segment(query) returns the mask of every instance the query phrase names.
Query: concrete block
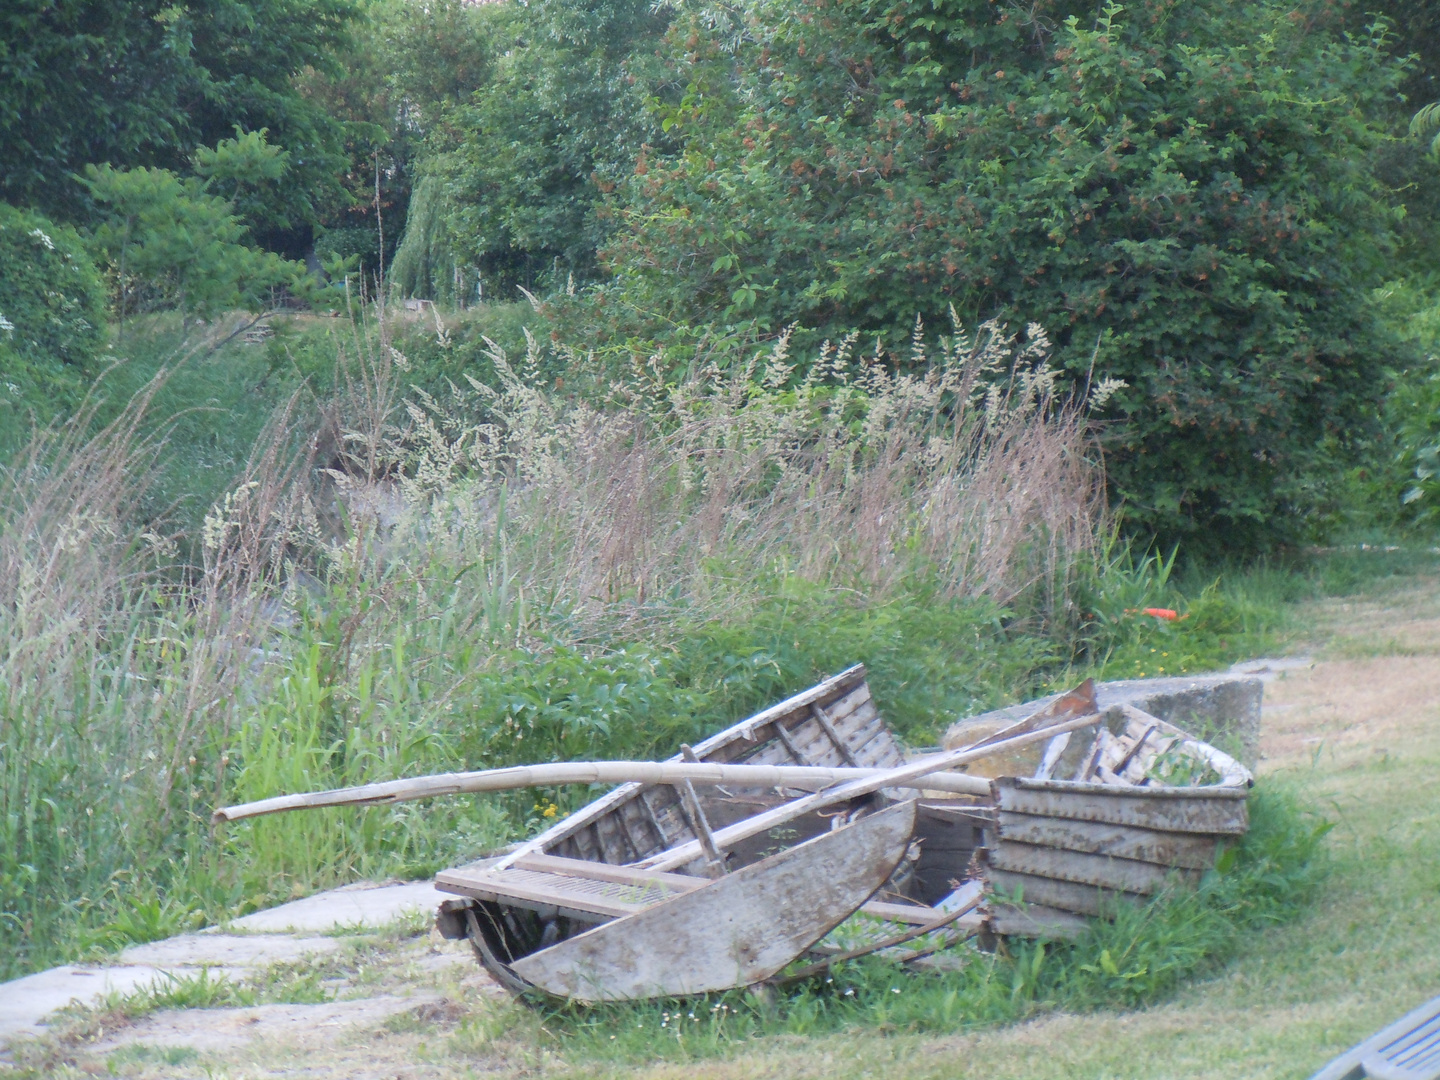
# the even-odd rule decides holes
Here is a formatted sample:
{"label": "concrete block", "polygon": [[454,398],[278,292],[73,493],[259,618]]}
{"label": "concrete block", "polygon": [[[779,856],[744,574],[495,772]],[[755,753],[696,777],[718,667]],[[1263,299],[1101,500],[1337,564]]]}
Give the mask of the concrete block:
{"label": "concrete block", "polygon": [[292,963],[309,956],[334,952],[341,944],[336,938],[261,934],[241,935],[197,933],[130,947],[121,954],[120,963],[170,968],[229,967],[261,968],[278,963]]}
{"label": "concrete block", "polygon": [[436,891],[431,881],[380,886],[361,884],[332,890],[233,920],[229,925],[231,929],[260,932],[291,932],[312,933],[354,928],[370,928],[386,925],[410,913],[419,912],[432,913],[446,896]]}

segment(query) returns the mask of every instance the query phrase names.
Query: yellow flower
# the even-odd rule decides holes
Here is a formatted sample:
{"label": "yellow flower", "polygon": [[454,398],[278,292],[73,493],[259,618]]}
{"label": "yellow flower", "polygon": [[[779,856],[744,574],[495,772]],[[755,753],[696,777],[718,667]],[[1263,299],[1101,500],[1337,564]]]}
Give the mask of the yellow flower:
{"label": "yellow flower", "polygon": [[544,810],[543,815],[544,817],[549,818],[555,817],[559,809],[556,805],[552,803]]}

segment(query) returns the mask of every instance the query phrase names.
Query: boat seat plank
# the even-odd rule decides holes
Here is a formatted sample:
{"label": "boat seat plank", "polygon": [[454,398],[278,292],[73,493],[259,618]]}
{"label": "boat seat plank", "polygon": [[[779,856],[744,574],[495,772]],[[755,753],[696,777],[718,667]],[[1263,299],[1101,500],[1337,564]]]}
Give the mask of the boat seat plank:
{"label": "boat seat plank", "polygon": [[705,886],[709,879],[677,873],[640,870],[632,867],[592,862],[543,854],[524,855],[514,863],[515,868],[630,885],[663,887],[673,891],[689,891]]}
{"label": "boat seat plank", "polygon": [[[528,854],[504,870],[471,867],[445,871],[436,876],[437,888],[482,899],[519,901],[614,919],[635,913],[672,896],[694,891],[710,883],[710,878],[646,870],[551,855]],[[881,920],[920,926],[940,918],[944,912],[925,905],[872,901],[861,906],[861,912]]]}
{"label": "boat seat plank", "polygon": [[539,871],[513,866],[505,869],[467,868],[443,871],[436,876],[436,885],[441,890],[488,900],[510,900],[545,905],[614,918],[632,914],[685,891],[663,881],[633,882],[598,880],[594,877],[550,871]]}

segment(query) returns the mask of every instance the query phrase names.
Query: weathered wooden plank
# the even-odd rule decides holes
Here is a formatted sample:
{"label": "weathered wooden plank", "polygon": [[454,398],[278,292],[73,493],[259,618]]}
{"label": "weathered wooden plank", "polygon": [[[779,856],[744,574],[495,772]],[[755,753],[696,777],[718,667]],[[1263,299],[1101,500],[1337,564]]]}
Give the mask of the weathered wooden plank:
{"label": "weathered wooden plank", "polygon": [[1418,1075],[1434,1077],[1440,1070],[1440,1041],[1440,1001],[1438,997],[1426,1002],[1376,1034],[1333,1060],[1312,1076],[1309,1080],[1362,1080],[1366,1077],[1384,1078],[1395,1077],[1412,1080],[1417,1073],[1396,1069],[1395,1056],[1421,1055],[1427,1039],[1430,1043],[1429,1072],[1418,1071]]}
{"label": "weathered wooden plank", "polygon": [[1041,937],[1056,939],[1073,939],[1088,930],[1089,922],[1085,917],[1068,911],[1037,904],[1027,904],[1021,907],[1004,904],[996,904],[991,907],[987,922],[992,933],[1004,936]]}
{"label": "weathered wooden plank", "polygon": [[1004,778],[994,781],[997,808],[1002,811],[1140,827],[1172,832],[1241,835],[1249,828],[1244,790],[1185,788],[1130,788],[1112,785],[1030,781],[1014,778]]}
{"label": "weathered wooden plank", "polygon": [[944,913],[937,909],[926,905],[916,905],[872,900],[863,905],[859,910],[865,914],[888,921],[910,924],[921,925],[942,917]]}
{"label": "weathered wooden plank", "polygon": [[872,702],[872,695],[867,682],[860,685],[829,703],[821,702],[831,720],[843,734],[855,723],[851,716],[864,706]]}
{"label": "weathered wooden plank", "polygon": [[709,881],[705,878],[671,873],[637,870],[631,867],[591,862],[577,859],[530,853],[513,864],[514,868],[622,884],[644,886],[661,885],[673,892],[685,892],[704,887]]}
{"label": "weathered wooden plank", "polygon": [[874,767],[891,768],[903,763],[905,758],[900,746],[878,712],[873,712],[866,719],[864,724],[846,735],[855,758],[864,767]]}
{"label": "weathered wooden plank", "polygon": [[681,895],[681,891],[652,886],[594,881],[557,874],[527,871],[512,867],[502,871],[493,871],[471,868],[442,871],[436,878],[436,889],[480,899],[554,907],[595,916],[622,917],[644,909],[669,895]]}
{"label": "weathered wooden plank", "polygon": [[1137,894],[1118,893],[1092,886],[987,867],[985,877],[993,890],[1005,899],[1012,899],[1018,894],[1025,905],[1037,904],[1087,916],[1100,916],[1108,913],[1104,908],[1116,899],[1142,903],[1146,898]]}
{"label": "weathered wooden plank", "polygon": [[1172,879],[1192,883],[1199,879],[1200,871],[1163,866],[1148,862],[1021,843],[1003,841],[987,849],[986,858],[991,866],[997,869],[1146,895],[1160,892]]}
{"label": "weathered wooden plank", "polygon": [[783,720],[777,720],[770,728],[778,741],[785,749],[796,765],[809,765],[820,764],[820,762],[812,760],[800,751]]}
{"label": "weathered wooden plank", "polygon": [[996,834],[1003,841],[1012,841],[1079,852],[1138,860],[1161,865],[1206,870],[1214,866],[1217,853],[1217,838],[1209,835],[1167,832],[1102,822],[1081,821],[1001,811],[996,818]]}
{"label": "weathered wooden plank", "polygon": [[821,836],[626,918],[601,926],[515,961],[511,968],[517,976],[550,993],[586,1001],[609,1001],[710,992],[754,983],[773,975],[851,914],[889,876],[906,849],[914,820],[915,806],[911,800]]}

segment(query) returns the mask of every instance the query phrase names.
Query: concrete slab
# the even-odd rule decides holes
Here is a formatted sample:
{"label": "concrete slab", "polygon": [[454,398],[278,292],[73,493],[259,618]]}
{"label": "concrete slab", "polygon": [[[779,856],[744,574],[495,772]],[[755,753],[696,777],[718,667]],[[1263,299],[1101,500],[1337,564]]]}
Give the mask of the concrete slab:
{"label": "concrete slab", "polygon": [[120,956],[121,963],[150,965],[160,967],[263,967],[278,963],[292,963],[309,956],[332,953],[341,946],[335,938],[261,934],[248,935],[204,934],[187,934],[126,949]]}
{"label": "concrete slab", "polygon": [[446,896],[435,889],[431,881],[388,885],[359,884],[332,890],[243,917],[232,922],[229,928],[261,932],[321,932],[349,928],[384,926],[412,912],[431,913]]}
{"label": "concrete slab", "polygon": [[258,1041],[279,1044],[325,1040],[355,1027],[375,1028],[394,1015],[440,1000],[439,994],[421,993],[409,997],[390,996],[315,1004],[273,1004],[245,1008],[168,1010],[148,1016],[86,1049],[87,1056],[103,1057],[127,1045],[189,1048],[202,1053],[234,1051]]}
{"label": "concrete slab", "polygon": [[199,973],[198,970],[167,970],[148,965],[129,965],[104,968],[72,966],[59,967],[0,984],[0,1045],[18,1035],[39,1033],[47,1016],[74,1001],[83,1004],[90,1004],[111,992],[127,994],[146,986],[165,982],[170,978]]}
{"label": "concrete slab", "polygon": [[1300,657],[1262,658],[1238,662],[1229,669],[1232,673],[1260,678],[1262,682],[1268,683],[1273,681],[1285,672],[1296,670],[1308,670],[1315,666],[1314,658],[1302,656]]}

